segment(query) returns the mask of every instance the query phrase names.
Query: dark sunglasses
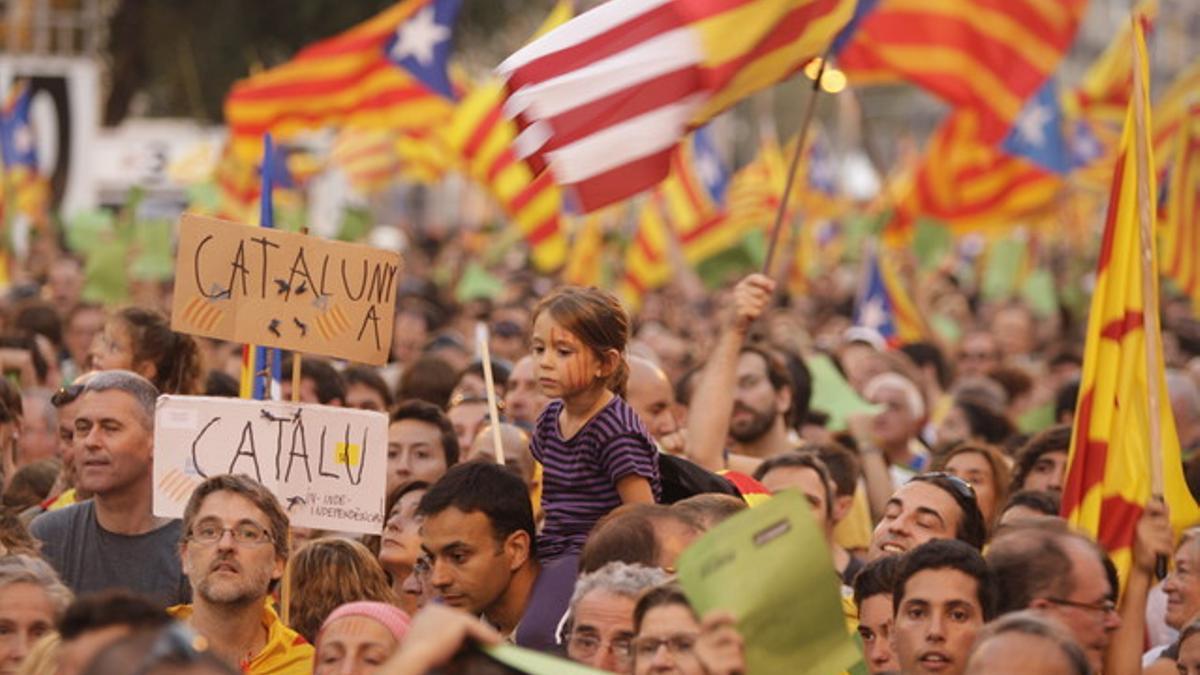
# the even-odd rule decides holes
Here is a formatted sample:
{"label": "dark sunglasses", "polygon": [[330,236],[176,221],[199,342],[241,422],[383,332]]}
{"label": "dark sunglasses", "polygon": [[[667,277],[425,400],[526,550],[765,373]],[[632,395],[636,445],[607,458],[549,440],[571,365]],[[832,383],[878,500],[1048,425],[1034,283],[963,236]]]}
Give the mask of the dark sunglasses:
{"label": "dark sunglasses", "polygon": [[68,386],[59,388],[51,397],[51,403],[54,407],[59,408],[74,402],[80,395],[83,391],[85,385],[81,384],[73,384]]}
{"label": "dark sunglasses", "polygon": [[959,496],[976,501],[976,495],[973,486],[969,483],[961,478],[950,473],[942,471],[936,471],[934,472],[928,472],[914,476],[911,480],[915,481],[932,482],[930,479],[944,479]]}

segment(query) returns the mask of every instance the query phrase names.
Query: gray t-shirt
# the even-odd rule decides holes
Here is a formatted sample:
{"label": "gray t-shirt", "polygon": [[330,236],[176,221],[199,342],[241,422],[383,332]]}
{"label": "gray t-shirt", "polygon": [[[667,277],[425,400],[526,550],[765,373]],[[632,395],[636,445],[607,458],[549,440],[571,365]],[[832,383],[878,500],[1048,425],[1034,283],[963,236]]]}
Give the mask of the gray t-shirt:
{"label": "gray t-shirt", "polygon": [[190,585],[182,570],[178,550],[182,527],[181,521],[176,519],[151,532],[130,536],[105,531],[98,522],[93,501],[88,500],[59,510],[48,512],[37,517],[30,526],[31,533],[43,543],[42,554],[58,572],[64,583],[77,594],[81,594],[115,588],[127,589],[143,595],[165,607],[190,602]]}

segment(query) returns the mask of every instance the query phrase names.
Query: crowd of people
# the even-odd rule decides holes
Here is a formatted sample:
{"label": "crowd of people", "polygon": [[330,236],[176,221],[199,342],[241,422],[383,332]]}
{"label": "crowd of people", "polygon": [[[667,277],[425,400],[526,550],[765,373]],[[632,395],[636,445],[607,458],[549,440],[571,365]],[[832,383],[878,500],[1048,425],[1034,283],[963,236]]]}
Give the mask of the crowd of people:
{"label": "crowd of people", "polygon": [[[851,288],[815,285],[806,297],[788,297],[770,277],[754,273],[713,294],[672,284],[630,315],[612,294],[513,273],[491,298],[455,302],[424,278],[419,250],[398,299],[390,364],[375,368],[303,356],[297,400],[388,414],[385,525],[377,537],[295,527],[271,491],[246,475],[213,475],[195,489],[180,520],[155,517],[152,507],[155,405],[159,394],[237,396],[243,346],[173,332],[158,302],[115,310],[81,300],[82,266],[66,255],[47,265],[35,282],[12,289],[0,305],[0,478],[0,674],[508,672],[484,648],[507,642],[615,673],[745,673],[748,635],[728,611],[698,612],[674,577],[680,554],[717,525],[785,489],[801,492],[829,550],[829,585],[840,593],[847,631],[861,645],[865,673],[1200,673],[1200,533],[1172,534],[1168,504],[1150,502],[1137,521],[1130,568],[1121,576],[1103,547],[1059,517],[1081,367],[1082,323],[1066,314],[1045,318],[1021,302],[983,303],[947,273],[921,303],[963,308],[959,339],[938,336],[902,345],[851,321]],[[1189,483],[1200,490],[1200,343],[1195,316],[1166,300],[1168,387]],[[805,365],[824,357],[867,406],[847,415],[813,405],[830,382]],[[489,327],[492,372],[502,420],[497,436],[490,427],[485,368],[469,339],[480,321]],[[1173,561],[1164,581],[1155,575],[1161,555]]]}

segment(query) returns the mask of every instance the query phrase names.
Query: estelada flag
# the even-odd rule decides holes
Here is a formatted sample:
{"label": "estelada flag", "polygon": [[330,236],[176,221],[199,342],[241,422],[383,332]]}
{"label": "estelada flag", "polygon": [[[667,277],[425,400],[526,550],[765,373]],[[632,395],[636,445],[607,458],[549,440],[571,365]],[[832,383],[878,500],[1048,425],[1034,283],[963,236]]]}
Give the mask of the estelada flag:
{"label": "estelada flag", "polygon": [[263,135],[269,132],[282,139],[297,133],[326,126],[351,126],[398,129],[428,128],[447,119],[453,108],[454,91],[447,72],[453,25],[462,0],[405,0],[347,31],[304,48],[292,60],[235,83],[225,102],[225,120],[229,127],[234,151],[242,158],[257,159]]}
{"label": "estelada flag", "polygon": [[675,147],[687,131],[695,129],[743,98],[790,75],[814,57],[821,55],[853,14],[854,0],[609,0],[538,39],[506,59],[499,68],[510,93],[506,107],[523,131],[517,141],[521,156],[538,172],[548,169],[583,212],[592,211],[650,188],[667,176]]}
{"label": "estelada flag", "polygon": [[[1109,552],[1124,581],[1131,564],[1136,524],[1152,493],[1151,462],[1151,418],[1156,416],[1161,435],[1164,498],[1169,506],[1172,524],[1177,531],[1200,521],[1200,509],[1189,492],[1183,476],[1180,447],[1167,392],[1157,311],[1157,252],[1153,234],[1155,182],[1149,121],[1148,72],[1142,26],[1135,25],[1135,90],[1129,106],[1117,162],[1090,312],[1082,375],[1062,502],[1062,514],[1075,526],[1092,535]],[[1143,292],[1142,243],[1139,218],[1151,219],[1149,242],[1153,294],[1147,299]],[[1148,365],[1147,340],[1157,347],[1155,363]],[[1161,403],[1153,410],[1149,400],[1152,387]],[[1142,105],[1145,115],[1135,115],[1135,107]],[[1147,321],[1153,333],[1147,337],[1144,327]]]}

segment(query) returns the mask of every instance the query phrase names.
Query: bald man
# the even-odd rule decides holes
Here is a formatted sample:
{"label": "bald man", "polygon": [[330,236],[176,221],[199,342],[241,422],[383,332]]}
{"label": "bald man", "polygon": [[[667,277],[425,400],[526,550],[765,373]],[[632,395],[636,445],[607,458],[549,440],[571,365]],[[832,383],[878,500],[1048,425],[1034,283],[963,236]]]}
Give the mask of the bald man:
{"label": "bald man", "polygon": [[679,454],[683,452],[683,436],[674,411],[675,404],[674,393],[671,383],[664,371],[651,361],[640,356],[628,356],[628,362],[630,371],[625,399],[641,419],[651,435],[662,447],[664,451]]}
{"label": "bald man", "polygon": [[[535,462],[529,450],[530,437],[524,430],[514,424],[500,423],[501,443],[506,467],[521,478],[533,493],[537,483],[535,476]],[[482,427],[470,445],[468,460],[496,461],[492,429],[489,424]]]}

